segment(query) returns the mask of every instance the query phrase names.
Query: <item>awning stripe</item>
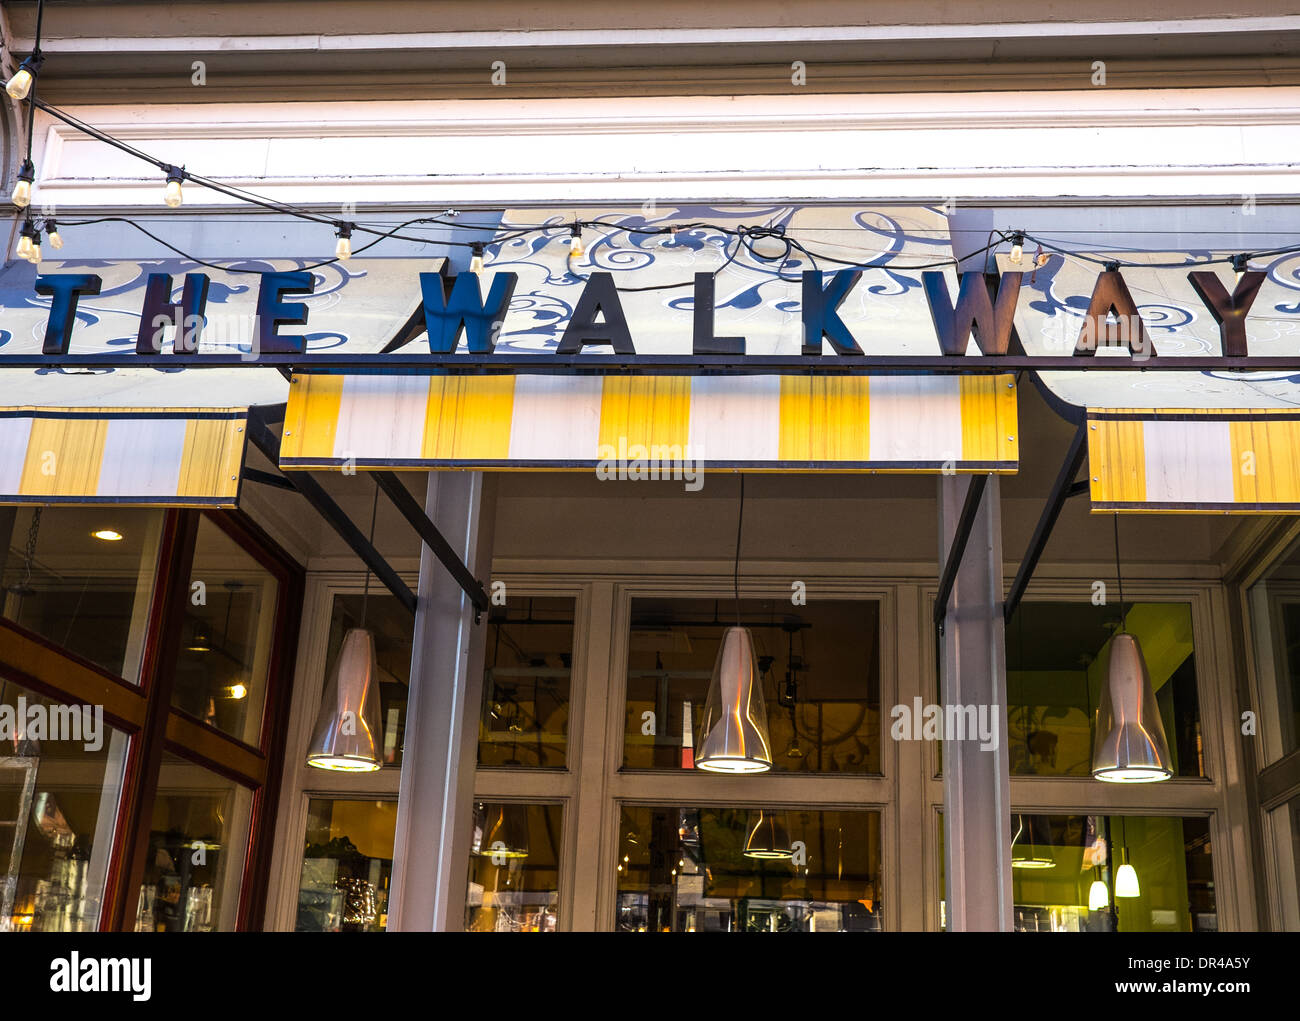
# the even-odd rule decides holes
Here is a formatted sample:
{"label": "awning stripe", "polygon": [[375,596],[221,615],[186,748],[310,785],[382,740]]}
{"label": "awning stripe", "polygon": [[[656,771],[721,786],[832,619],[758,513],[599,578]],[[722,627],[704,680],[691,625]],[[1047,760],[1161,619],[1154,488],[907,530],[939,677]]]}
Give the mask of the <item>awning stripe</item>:
{"label": "awning stripe", "polygon": [[1117,409],[1088,412],[1090,492],[1094,510],[1155,510],[1189,512],[1220,510],[1232,513],[1300,512],[1300,422],[1292,411],[1198,411],[1178,408],[1165,411]]}
{"label": "awning stripe", "polygon": [[237,501],[244,454],[246,409],[85,408],[70,416],[65,409],[27,407],[0,409],[0,504],[83,503],[114,503],[132,505],[234,507]]}
{"label": "awning stripe", "polygon": [[286,469],[358,467],[528,469],[585,469],[611,459],[650,458],[671,464],[689,459],[705,467],[862,471],[1016,471],[1018,460],[1015,383],[1013,376],[578,376],[556,375],[355,376],[298,373],[291,387],[279,464]]}

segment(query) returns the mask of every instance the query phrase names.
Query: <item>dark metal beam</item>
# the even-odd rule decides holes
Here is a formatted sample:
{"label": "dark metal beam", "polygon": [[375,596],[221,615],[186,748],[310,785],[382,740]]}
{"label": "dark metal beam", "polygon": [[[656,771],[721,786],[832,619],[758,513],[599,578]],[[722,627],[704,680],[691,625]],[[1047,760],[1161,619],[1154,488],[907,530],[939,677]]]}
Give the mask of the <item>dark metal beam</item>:
{"label": "dark metal beam", "polygon": [[475,577],[425,513],[420,505],[394,473],[385,471],[371,471],[376,483],[456,581],[470,599],[476,610],[476,617],[489,609],[490,600],[481,582]]}
{"label": "dark metal beam", "polygon": [[[331,526],[343,540],[410,613],[414,614],[416,607],[416,596],[320,484],[306,472],[295,472],[288,480],[293,486]],[[251,408],[248,420],[248,434],[250,441],[274,464],[279,462],[279,441],[256,408]]]}
{"label": "dark metal beam", "polygon": [[1086,423],[1082,423],[1078,428],[1047,500],[1004,604],[1004,620],[1009,620],[1015,611],[1043,552],[1066,499],[1078,491],[1074,479],[1087,456]]}
{"label": "dark metal beam", "polygon": [[942,355],[702,355],[504,354],[264,353],[253,359],[228,354],[152,355],[117,352],[106,354],[21,354],[0,356],[0,368],[272,368],[284,372],[349,372],[399,375],[472,374],[843,374],[933,373],[938,374],[998,374],[1024,370],[1077,372],[1256,371],[1300,371],[1300,356],[1164,356],[1141,359],[1128,356]]}
{"label": "dark metal beam", "polygon": [[986,473],[971,477],[957,526],[942,574],[934,608],[934,621],[941,635],[947,611],[947,605],[974,523],[989,477]]}
{"label": "dark metal beam", "polygon": [[244,479],[254,483],[291,491],[296,491],[292,482],[284,476],[249,467],[245,467],[241,473]]}

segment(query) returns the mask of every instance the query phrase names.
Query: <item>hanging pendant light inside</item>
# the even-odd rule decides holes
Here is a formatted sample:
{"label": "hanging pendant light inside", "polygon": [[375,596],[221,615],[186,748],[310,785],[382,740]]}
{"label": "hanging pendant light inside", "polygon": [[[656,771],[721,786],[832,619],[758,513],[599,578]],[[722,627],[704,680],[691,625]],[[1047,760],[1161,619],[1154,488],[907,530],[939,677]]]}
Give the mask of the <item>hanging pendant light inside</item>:
{"label": "hanging pendant light inside", "polygon": [[1096,911],[1106,909],[1109,905],[1109,895],[1106,884],[1102,879],[1098,878],[1090,885],[1088,910]]}
{"label": "hanging pendant light inside", "polygon": [[1055,867],[1056,861],[1045,851],[1051,844],[1051,835],[1045,819],[1040,817],[1017,815],[1017,830],[1012,843],[1012,867],[1019,869],[1050,869]]}
{"label": "hanging pendant light inside", "polygon": [[1117,871],[1115,879],[1115,898],[1135,898],[1140,896],[1140,889],[1137,874],[1134,868],[1128,861],[1128,853],[1126,839],[1126,826],[1121,819],[1122,833],[1125,839],[1121,851],[1122,863]]}
{"label": "hanging pendant light inside", "polygon": [[1136,637],[1123,630],[1125,623],[1122,577],[1119,572],[1118,514],[1115,518],[1115,546],[1120,605],[1120,631],[1111,638],[1106,683],[1100,702],[1092,758],[1092,775],[1098,780],[1127,783],[1157,782],[1169,779],[1173,774],[1167,741],[1146,664]]}
{"label": "hanging pendant light inside", "polygon": [[744,479],[742,474],[734,578],[737,626],[725,630],[716,659],[696,745],[695,767],[706,771],[726,773],[760,773],[772,768],[773,758],[761,682],[750,629],[739,626],[740,608],[738,576],[741,528],[743,521]]}
{"label": "hanging pendant light inside", "polygon": [[788,860],[793,858],[793,850],[788,832],[780,813],[768,811],[760,811],[750,830],[744,853],[746,858],[765,860]]}
{"label": "hanging pendant light inside", "polygon": [[368,772],[382,768],[379,717],[378,674],[373,634],[369,630],[354,627],[345,634],[337,665],[326,691],[307,757],[308,766],[340,771]]}
{"label": "hanging pendant light inside", "polygon": [[523,859],[529,856],[529,845],[526,806],[513,804],[500,804],[492,807],[485,820],[479,847],[480,854],[490,857],[506,859]]}

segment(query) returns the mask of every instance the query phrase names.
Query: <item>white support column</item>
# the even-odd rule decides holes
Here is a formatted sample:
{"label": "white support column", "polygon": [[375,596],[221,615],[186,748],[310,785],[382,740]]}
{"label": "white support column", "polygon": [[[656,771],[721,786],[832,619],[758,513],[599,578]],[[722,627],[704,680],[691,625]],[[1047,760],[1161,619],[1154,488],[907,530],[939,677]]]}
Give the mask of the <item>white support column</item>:
{"label": "white support column", "polygon": [[[388,928],[395,931],[461,931],[464,925],[478,728],[487,620],[475,626],[473,604],[427,547],[422,551],[394,850]],[[495,481],[479,472],[429,472],[426,514],[478,579],[487,585],[490,577]]]}
{"label": "white support column", "polygon": [[[943,750],[945,880],[947,924],[950,931],[1010,931],[1012,926],[1011,837],[1004,636],[999,479],[993,475],[988,481],[950,597],[940,651],[940,689],[943,706],[970,706],[991,713],[997,739],[995,750],[982,750],[980,740],[945,741]],[[939,481],[939,563],[945,564],[971,479],[967,476],[942,476]]]}

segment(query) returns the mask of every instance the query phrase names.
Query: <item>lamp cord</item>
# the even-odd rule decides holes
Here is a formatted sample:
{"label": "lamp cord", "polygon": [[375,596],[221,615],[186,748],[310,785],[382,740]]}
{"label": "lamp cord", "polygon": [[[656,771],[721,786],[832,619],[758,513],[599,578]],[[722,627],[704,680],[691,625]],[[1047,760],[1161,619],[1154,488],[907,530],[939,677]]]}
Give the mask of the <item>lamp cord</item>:
{"label": "lamp cord", "polygon": [[1123,632],[1125,628],[1124,601],[1120,563],[1119,533],[1118,524],[1118,513],[1114,513],[1114,540],[1117,581],[1119,600],[1119,631]]}
{"label": "lamp cord", "polygon": [[[371,573],[369,566],[367,567],[363,589],[363,599],[361,611],[361,628],[365,627],[367,615],[368,592]],[[378,483],[376,483],[374,494],[369,535],[369,542],[373,550],[375,525],[377,513],[377,506],[379,491]]]}
{"label": "lamp cord", "polygon": [[743,521],[745,475],[740,473],[740,502],[738,515],[737,532],[733,578],[733,585],[735,601],[737,628],[741,625],[740,599],[738,578],[739,574],[741,540]]}

